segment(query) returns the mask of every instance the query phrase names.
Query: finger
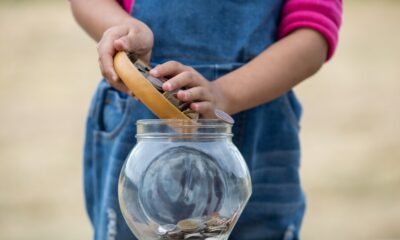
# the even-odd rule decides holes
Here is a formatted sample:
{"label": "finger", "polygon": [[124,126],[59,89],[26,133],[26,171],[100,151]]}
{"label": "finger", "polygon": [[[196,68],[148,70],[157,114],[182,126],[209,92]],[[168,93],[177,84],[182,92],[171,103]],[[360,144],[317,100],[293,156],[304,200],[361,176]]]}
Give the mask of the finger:
{"label": "finger", "polygon": [[198,86],[201,84],[200,79],[196,79],[198,78],[193,73],[185,71],[185,72],[180,73],[174,77],[165,82],[162,87],[164,91],[173,91],[173,90],[185,87],[191,87]]}
{"label": "finger", "polygon": [[159,77],[174,76],[185,71],[189,71],[190,69],[190,67],[184,65],[178,62],[174,61],[168,61],[168,62],[158,65],[150,71],[150,74],[154,76],[155,77]]}
{"label": "finger", "polygon": [[140,54],[138,51],[138,49],[135,49],[134,42],[136,41],[133,41],[134,37],[133,35],[134,35],[132,31],[129,31],[128,34],[121,37],[113,41],[115,42],[113,43],[116,50],[121,51],[135,52],[136,54]]}
{"label": "finger", "polygon": [[215,118],[215,114],[213,112],[214,107],[212,103],[208,101],[205,101],[201,102],[196,102],[191,104],[190,107],[193,110],[201,114],[202,118],[213,119]]}
{"label": "finger", "polygon": [[208,91],[203,87],[194,87],[187,90],[182,90],[177,93],[177,97],[182,101],[188,102],[195,101],[210,101],[212,100],[212,96],[210,92]]}
{"label": "finger", "polygon": [[104,33],[102,38],[98,45],[97,49],[99,57],[99,62],[100,68],[102,72],[102,75],[109,80],[118,81],[118,77],[114,69],[113,62],[113,56],[115,55],[116,51],[113,44],[114,40],[115,39],[120,37],[127,33],[127,31],[122,28],[114,28],[116,29],[112,29],[108,30]]}
{"label": "finger", "polygon": [[102,37],[99,43],[98,44],[98,53],[109,53],[114,50],[114,41],[124,36],[128,35],[129,32],[127,28],[123,26],[119,26],[108,29],[104,32]]}
{"label": "finger", "polygon": [[122,81],[115,82],[113,81],[109,81],[110,85],[116,89],[122,92],[124,92],[128,94],[129,95],[131,94],[129,93],[130,91]]}
{"label": "finger", "polygon": [[139,55],[141,55],[148,51],[148,50],[142,43],[142,41],[135,41],[136,38],[134,30],[130,30],[127,34],[119,38],[114,41],[114,47],[119,51],[123,51],[134,52]]}
{"label": "finger", "polygon": [[114,48],[118,51],[129,51],[128,48],[128,42],[127,37],[122,37],[120,38],[115,40],[113,44],[114,44]]}
{"label": "finger", "polygon": [[99,64],[101,72],[104,77],[111,82],[120,82],[120,80],[114,69],[113,60],[113,56],[111,55],[106,54],[99,56]]}

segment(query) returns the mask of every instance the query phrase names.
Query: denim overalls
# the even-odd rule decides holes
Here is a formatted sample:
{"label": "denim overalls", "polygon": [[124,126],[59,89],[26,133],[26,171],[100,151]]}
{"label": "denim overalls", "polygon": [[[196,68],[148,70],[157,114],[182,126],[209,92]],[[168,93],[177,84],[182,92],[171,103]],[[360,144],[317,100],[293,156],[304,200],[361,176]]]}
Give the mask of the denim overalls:
{"label": "denim overalls", "polygon": [[[152,64],[162,63],[169,60],[175,60],[193,67],[209,80],[213,80],[236,69],[253,58],[276,41],[276,33],[283,1],[284,0],[136,0],[132,15],[144,22],[151,28],[155,36],[155,43],[152,55]],[[240,150],[246,160],[251,173],[253,185],[253,194],[230,238],[235,240],[298,239],[299,231],[305,207],[305,199],[301,188],[299,176],[300,150],[298,133],[301,108],[291,90],[286,94],[268,103],[235,115],[234,136],[233,141]],[[84,164],[84,178],[87,210],[95,230],[95,240],[135,239],[125,223],[119,208],[117,193],[117,187],[120,170],[126,157],[135,144],[135,122],[140,119],[156,118],[143,104],[111,87],[103,79],[98,88],[91,106],[87,123]]]}

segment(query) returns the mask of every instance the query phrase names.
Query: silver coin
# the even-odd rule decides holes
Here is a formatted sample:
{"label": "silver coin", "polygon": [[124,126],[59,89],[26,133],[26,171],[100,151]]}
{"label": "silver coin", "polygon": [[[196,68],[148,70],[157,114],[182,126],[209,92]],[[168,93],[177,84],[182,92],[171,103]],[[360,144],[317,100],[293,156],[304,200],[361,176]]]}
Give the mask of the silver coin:
{"label": "silver coin", "polygon": [[172,224],[164,224],[166,225],[162,225],[157,228],[157,234],[160,235],[164,235],[175,230],[177,227],[176,225]]}
{"label": "silver coin", "polygon": [[145,75],[145,76],[156,88],[160,90],[162,89],[163,81],[148,74]]}
{"label": "silver coin", "polygon": [[162,225],[158,227],[157,232],[158,235],[164,235],[170,232],[175,230],[177,227],[176,225],[172,224],[164,224],[166,225]]}
{"label": "silver coin", "polygon": [[177,226],[173,224],[165,224],[167,225],[162,225],[163,228],[168,231],[168,232],[173,231],[177,228]]}
{"label": "silver coin", "polygon": [[184,237],[184,239],[197,240],[204,239],[203,235],[200,233],[193,233],[189,234],[186,234]]}
{"label": "silver coin", "polygon": [[234,120],[230,115],[223,111],[219,109],[214,109],[214,113],[217,118],[225,122],[230,124],[234,124]]}
{"label": "silver coin", "polygon": [[168,231],[161,226],[160,225],[157,229],[157,234],[160,235],[165,235]]}
{"label": "silver coin", "polygon": [[166,237],[166,239],[173,240],[178,240],[183,239],[184,235],[184,233],[178,229],[171,231],[167,233],[164,237]]}
{"label": "silver coin", "polygon": [[189,108],[189,107],[191,103],[192,102],[183,102],[179,105],[179,109],[182,111],[183,111]]}
{"label": "silver coin", "polygon": [[188,233],[192,233],[200,231],[204,229],[205,228],[205,224],[202,223],[199,219],[193,218],[191,219],[186,219],[182,220],[177,223],[178,228],[184,232]]}
{"label": "silver coin", "polygon": [[197,120],[199,117],[199,113],[192,110],[193,109],[188,108],[182,112],[184,113],[184,114],[190,118],[194,120]]}
{"label": "silver coin", "polygon": [[139,59],[137,55],[138,54],[136,54],[132,52],[127,52],[127,55],[131,62],[134,63]]}
{"label": "silver coin", "polygon": [[216,216],[212,216],[207,222],[206,220],[206,225],[209,226],[217,226],[223,223],[220,217]]}
{"label": "silver coin", "polygon": [[205,232],[204,231],[203,236],[208,237],[216,237],[220,234],[218,233]]}
{"label": "silver coin", "polygon": [[194,113],[186,113],[186,117],[187,116],[192,119],[194,120],[198,120],[199,118],[199,114],[196,112],[192,112]]}
{"label": "silver coin", "polygon": [[179,99],[175,98],[177,97],[173,95],[176,95],[172,92],[169,92],[167,91],[163,93],[163,96],[170,102],[174,105],[174,106],[179,107],[180,103]]}

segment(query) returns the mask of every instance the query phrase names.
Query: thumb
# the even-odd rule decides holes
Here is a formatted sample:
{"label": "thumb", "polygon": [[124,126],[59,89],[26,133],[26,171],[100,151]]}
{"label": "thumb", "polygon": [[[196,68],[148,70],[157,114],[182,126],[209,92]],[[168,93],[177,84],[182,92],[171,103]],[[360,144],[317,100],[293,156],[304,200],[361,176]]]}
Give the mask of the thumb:
{"label": "thumb", "polygon": [[143,42],[144,40],[135,35],[134,31],[129,31],[128,35],[123,36],[118,39],[114,41],[114,45],[115,49],[119,51],[123,51],[134,52],[139,55],[142,56],[148,53],[149,49],[145,47],[147,45]]}
{"label": "thumb", "polygon": [[135,39],[135,35],[133,31],[129,31],[127,35],[125,35],[114,41],[114,46],[118,51],[122,51],[135,52],[139,54],[138,51],[140,49],[135,49],[139,47],[134,45],[136,45],[134,39]]}
{"label": "thumb", "polygon": [[149,64],[151,54],[151,50],[149,50],[143,51],[143,48],[134,41],[132,40],[135,39],[131,36],[134,34],[129,34],[119,38],[114,41],[114,47],[117,51],[121,51],[134,52],[144,61]]}
{"label": "thumb", "polygon": [[114,46],[117,51],[127,51],[131,50],[129,48],[129,41],[127,36],[124,36],[120,38],[115,40],[114,42]]}

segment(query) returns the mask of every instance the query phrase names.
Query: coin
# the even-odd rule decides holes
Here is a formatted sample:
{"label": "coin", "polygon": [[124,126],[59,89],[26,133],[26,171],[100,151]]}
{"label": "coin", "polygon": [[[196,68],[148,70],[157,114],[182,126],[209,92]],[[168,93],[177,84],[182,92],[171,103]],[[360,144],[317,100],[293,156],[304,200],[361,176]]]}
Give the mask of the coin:
{"label": "coin", "polygon": [[136,54],[132,52],[127,52],[127,55],[131,62],[134,63],[139,59],[137,55],[138,54]]}
{"label": "coin", "polygon": [[184,102],[180,104],[179,107],[180,110],[183,111],[189,108],[189,107],[191,103],[192,102]]}
{"label": "coin", "polygon": [[[184,102],[179,100],[176,95],[177,93],[180,89],[176,89],[172,91],[163,91],[162,87],[163,83],[168,80],[165,78],[158,78],[154,77],[149,74],[150,69],[145,63],[141,61],[135,53],[133,53],[127,52],[128,57],[130,60],[141,74],[165,97],[168,101],[185,114],[185,115],[191,119],[197,120],[199,117],[199,113],[192,111],[189,107],[191,103],[192,102]],[[190,111],[186,112],[184,112],[188,110]]]}
{"label": "coin", "polygon": [[196,219],[186,219],[178,222],[177,225],[183,232],[193,232],[201,228],[203,224],[199,221]]}
{"label": "coin", "polygon": [[190,118],[196,120],[199,118],[199,113],[192,110],[192,109],[189,108],[185,110],[184,109],[183,113]]}
{"label": "coin", "polygon": [[199,119],[199,114],[195,112],[191,113],[186,113],[187,116],[192,119],[195,120]]}
{"label": "coin", "polygon": [[160,235],[165,235],[168,231],[161,226],[160,225],[157,229],[157,234]]}
{"label": "coin", "polygon": [[214,113],[217,118],[225,122],[230,124],[234,124],[234,120],[230,115],[223,111],[219,109],[214,109]]}
{"label": "coin", "polygon": [[172,224],[168,224],[161,226],[169,232],[174,230],[178,227],[176,225]]}
{"label": "coin", "polygon": [[174,106],[179,107],[180,103],[179,98],[178,100],[173,92],[171,92],[167,91],[163,93],[164,97],[174,105]]}
{"label": "coin", "polygon": [[[220,239],[222,234],[223,235],[229,231],[232,218],[224,217],[220,216],[218,213],[214,213],[210,216],[205,216],[197,218],[184,219],[178,222],[176,225],[172,224],[168,224],[159,226],[158,231],[159,236],[158,240],[216,240]],[[236,217],[234,213],[232,217]]]}
{"label": "coin", "polygon": [[127,53],[128,57],[138,70],[140,72],[141,72],[144,77],[151,82],[153,86],[159,90],[162,90],[162,85],[165,80],[166,79],[162,79],[156,78],[154,77],[149,74],[150,68],[140,60],[139,60],[138,56],[134,53]]}
{"label": "coin", "polygon": [[180,229],[176,229],[167,233],[167,239],[182,239],[184,234],[183,233]]}
{"label": "coin", "polygon": [[148,74],[146,74],[145,77],[151,82],[153,86],[157,88],[158,90],[162,90],[163,81]]}
{"label": "coin", "polygon": [[218,234],[222,233],[226,231],[227,231],[228,227],[225,225],[220,225],[222,226],[212,227],[207,228],[207,233]]}
{"label": "coin", "polygon": [[184,237],[184,239],[197,240],[202,240],[204,239],[202,234],[200,233],[192,233],[190,234],[186,234]]}
{"label": "coin", "polygon": [[217,213],[213,213],[211,217],[212,218],[210,218],[206,221],[206,225],[209,227],[217,226],[221,225],[225,223],[224,218],[220,218],[222,217]]}
{"label": "coin", "polygon": [[204,232],[203,235],[205,237],[215,237],[219,235],[219,233]]}
{"label": "coin", "polygon": [[143,73],[141,74],[148,73],[150,69],[146,66],[145,65],[144,63],[139,60],[138,60],[134,63],[135,66],[138,70],[140,72]]}
{"label": "coin", "polygon": [[213,217],[207,221],[206,224],[208,226],[214,226],[220,224],[220,219],[215,217]]}

